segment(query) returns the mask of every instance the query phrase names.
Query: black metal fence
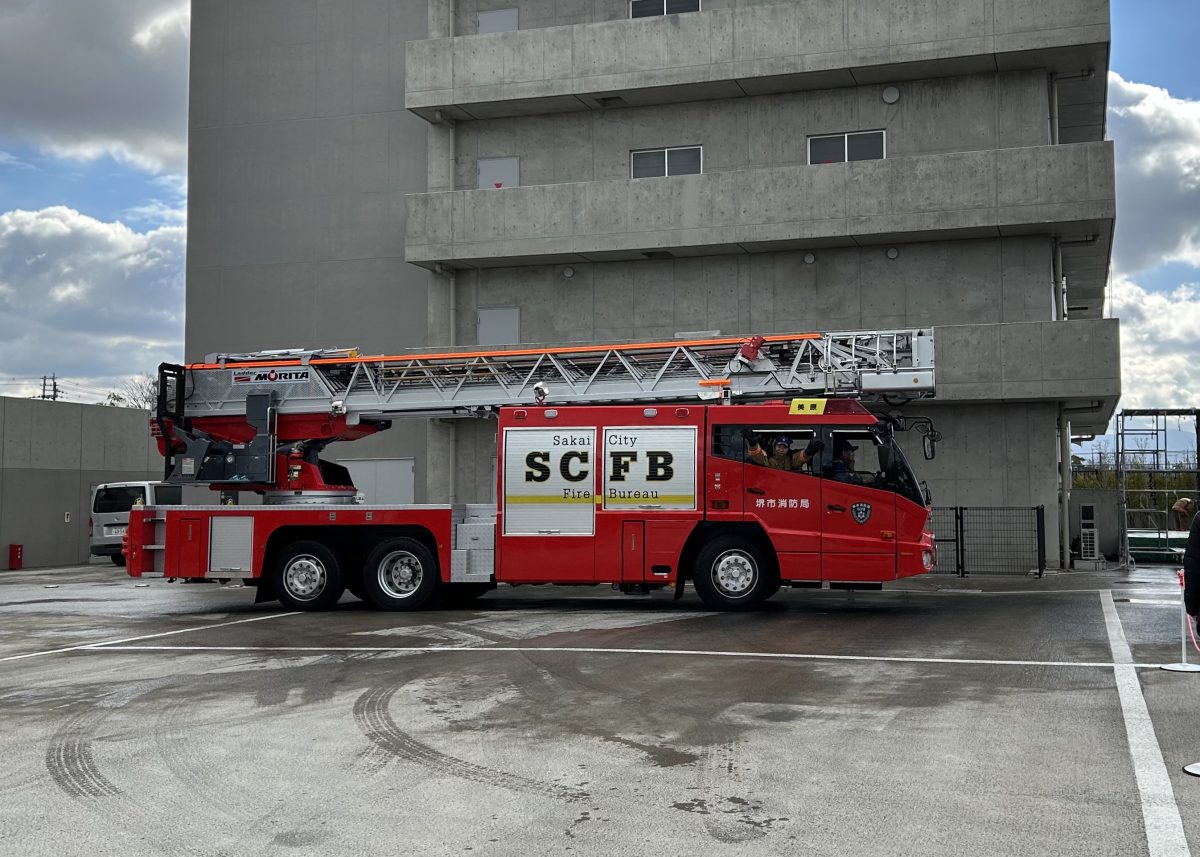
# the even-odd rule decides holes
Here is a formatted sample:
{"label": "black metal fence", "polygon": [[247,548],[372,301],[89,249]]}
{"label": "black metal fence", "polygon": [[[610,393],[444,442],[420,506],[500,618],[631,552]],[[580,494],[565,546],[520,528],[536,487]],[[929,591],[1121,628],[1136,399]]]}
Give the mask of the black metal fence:
{"label": "black metal fence", "polygon": [[1043,575],[1046,567],[1045,507],[960,507],[936,507],[932,508],[931,525],[937,545],[938,555],[934,573],[949,574],[965,577],[971,574],[986,575]]}

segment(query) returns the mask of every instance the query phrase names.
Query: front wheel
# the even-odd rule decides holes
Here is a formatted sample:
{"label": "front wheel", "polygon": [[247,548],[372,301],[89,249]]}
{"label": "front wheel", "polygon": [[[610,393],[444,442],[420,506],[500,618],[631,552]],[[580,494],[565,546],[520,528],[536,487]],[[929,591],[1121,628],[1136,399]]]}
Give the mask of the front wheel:
{"label": "front wheel", "polygon": [[120,553],[116,554],[112,554],[110,558],[113,564],[118,567],[126,567],[126,559],[124,555]]}
{"label": "front wheel", "polygon": [[306,611],[319,611],[331,609],[337,603],[344,591],[343,577],[338,557],[329,547],[317,541],[300,541],[287,546],[281,553],[276,561],[273,580],[276,595],[282,604],[289,608]]}
{"label": "front wheel", "polygon": [[363,587],[370,601],[383,610],[416,610],[429,605],[438,594],[440,579],[436,560],[430,551],[419,541],[406,537],[386,539],[375,547],[368,556],[363,569]]}
{"label": "front wheel", "polygon": [[765,569],[765,564],[759,549],[747,541],[734,537],[720,537],[711,541],[700,550],[693,571],[693,583],[700,598],[710,609],[727,611],[748,609],[773,594],[771,576]]}

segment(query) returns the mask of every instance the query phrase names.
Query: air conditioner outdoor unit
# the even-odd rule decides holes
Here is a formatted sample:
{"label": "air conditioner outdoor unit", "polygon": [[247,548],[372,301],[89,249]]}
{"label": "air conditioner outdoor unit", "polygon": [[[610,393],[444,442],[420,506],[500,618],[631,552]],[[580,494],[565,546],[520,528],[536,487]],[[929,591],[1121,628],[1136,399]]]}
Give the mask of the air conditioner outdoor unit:
{"label": "air conditioner outdoor unit", "polygon": [[1080,557],[1082,560],[1095,561],[1100,559],[1098,547],[1098,533],[1096,529],[1092,528],[1086,528],[1081,530],[1080,537]]}

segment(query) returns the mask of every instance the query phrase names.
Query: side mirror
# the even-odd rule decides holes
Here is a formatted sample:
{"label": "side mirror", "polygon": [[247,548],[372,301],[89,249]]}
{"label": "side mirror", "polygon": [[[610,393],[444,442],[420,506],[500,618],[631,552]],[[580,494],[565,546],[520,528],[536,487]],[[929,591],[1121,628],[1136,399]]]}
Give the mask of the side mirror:
{"label": "side mirror", "polygon": [[928,434],[924,434],[922,437],[923,452],[925,460],[934,460],[936,453],[936,447],[934,439]]}

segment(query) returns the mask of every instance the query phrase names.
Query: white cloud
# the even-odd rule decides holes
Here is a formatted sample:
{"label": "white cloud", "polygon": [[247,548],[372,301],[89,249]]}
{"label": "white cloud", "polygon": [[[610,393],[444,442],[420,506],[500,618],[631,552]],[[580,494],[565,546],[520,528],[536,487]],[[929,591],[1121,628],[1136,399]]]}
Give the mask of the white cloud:
{"label": "white cloud", "polygon": [[[119,222],[103,222],[62,206],[35,211],[11,211],[0,215],[0,380],[38,378],[53,371],[73,385],[72,399],[88,400],[85,390],[112,390],[125,376],[154,371],[159,362],[181,360],[182,354],[185,229],[171,224],[140,233]],[[13,394],[17,387],[0,388],[4,394]]]}
{"label": "white cloud", "polygon": [[1200,301],[1200,283],[1184,284],[1169,292],[1149,291],[1128,278],[1118,276],[1113,281],[1113,315],[1121,319],[1122,408],[1200,408]]}
{"label": "white cloud", "polygon": [[109,156],[146,170],[183,173],[186,163],[188,38],[189,3],[185,0],[25,0],[0,4],[0,137],[27,140],[60,157],[88,160]]}
{"label": "white cloud", "polygon": [[173,38],[181,38],[186,41],[190,36],[190,2],[183,2],[174,7],[166,10],[147,21],[141,29],[134,33],[132,40],[135,45],[144,50],[155,50],[160,49]]}
{"label": "white cloud", "polygon": [[1200,102],[1173,97],[1165,88],[1127,81],[1113,71],[1109,77],[1109,133],[1116,143],[1117,168],[1118,228],[1113,264],[1117,272],[1131,277],[1169,261],[1200,265]]}

